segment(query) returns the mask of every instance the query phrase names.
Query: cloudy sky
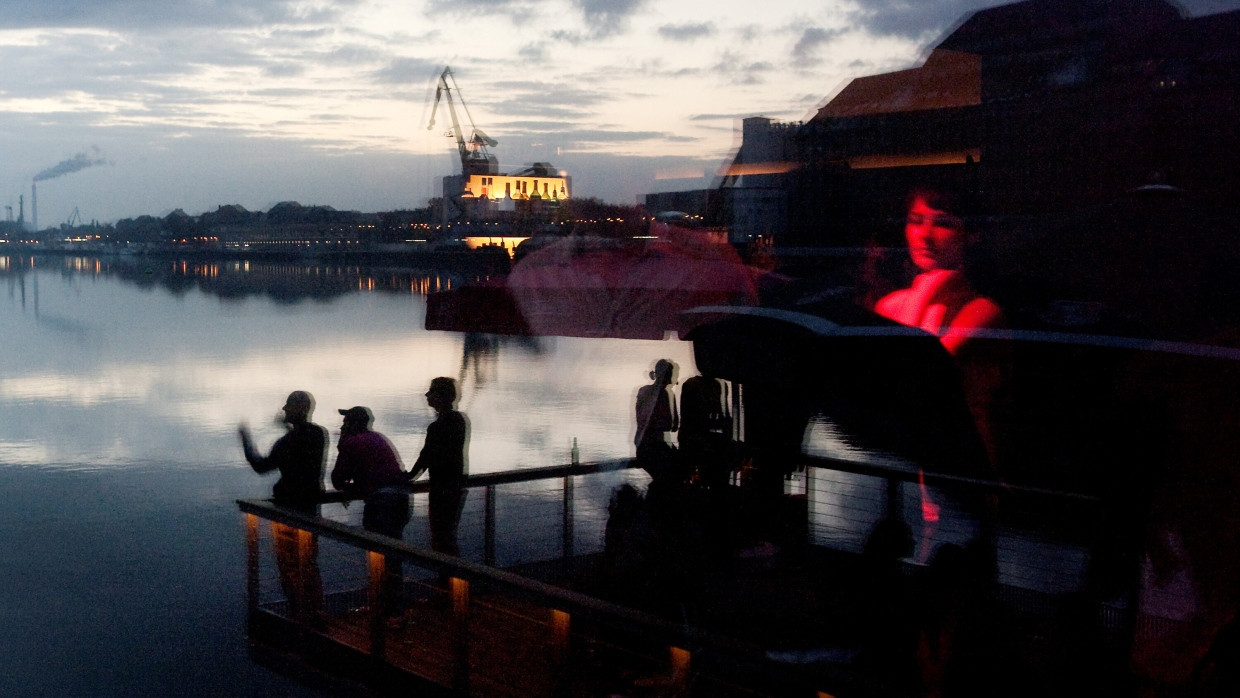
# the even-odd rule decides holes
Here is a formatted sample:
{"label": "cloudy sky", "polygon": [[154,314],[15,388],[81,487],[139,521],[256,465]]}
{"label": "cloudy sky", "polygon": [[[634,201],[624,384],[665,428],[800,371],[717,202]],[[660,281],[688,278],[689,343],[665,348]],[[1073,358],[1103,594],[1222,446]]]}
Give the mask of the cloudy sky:
{"label": "cloudy sky", "polygon": [[[740,118],[757,114],[783,120],[802,120],[851,77],[913,66],[932,43],[969,12],[997,2],[981,0],[245,0],[9,0],[0,16],[0,199],[16,213],[23,194],[29,219],[31,182],[37,180],[40,226],[67,221],[76,207],[81,219],[106,221],[181,208],[194,215],[231,202],[261,211],[284,199],[364,211],[417,207],[438,193],[439,178],[457,168],[442,106],[434,128],[427,130],[436,77],[450,64],[476,125],[501,142],[494,150],[504,171],[535,161],[549,161],[573,175],[576,194],[629,204],[644,192],[701,187],[734,148]],[[1186,0],[1183,5],[1194,16],[1240,7],[1240,0]]]}

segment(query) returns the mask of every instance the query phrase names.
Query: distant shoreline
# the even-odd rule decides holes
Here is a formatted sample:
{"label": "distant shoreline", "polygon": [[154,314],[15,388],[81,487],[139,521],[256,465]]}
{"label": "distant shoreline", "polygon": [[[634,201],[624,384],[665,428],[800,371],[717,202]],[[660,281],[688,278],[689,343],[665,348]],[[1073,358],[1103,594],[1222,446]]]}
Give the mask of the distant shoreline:
{"label": "distant shoreline", "polygon": [[90,257],[123,260],[161,259],[291,261],[374,264],[379,263],[401,263],[475,270],[491,273],[507,272],[512,264],[508,253],[499,247],[470,250],[462,248],[432,248],[422,245],[375,245],[345,249],[302,247],[283,249],[196,248],[173,245],[148,247],[141,250],[61,247],[53,248],[15,245],[0,247],[0,256]]}

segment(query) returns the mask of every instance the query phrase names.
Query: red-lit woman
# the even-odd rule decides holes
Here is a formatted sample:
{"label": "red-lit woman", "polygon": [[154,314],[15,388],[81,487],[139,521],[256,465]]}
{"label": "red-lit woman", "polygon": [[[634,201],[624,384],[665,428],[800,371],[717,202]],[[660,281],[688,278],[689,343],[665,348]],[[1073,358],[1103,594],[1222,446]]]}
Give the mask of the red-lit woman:
{"label": "red-lit woman", "polygon": [[1002,323],[1002,313],[998,305],[978,293],[969,282],[963,270],[969,235],[950,195],[932,189],[917,189],[910,196],[905,232],[910,258],[918,272],[909,288],[896,291],[881,298],[874,307],[877,313],[902,324],[920,328],[939,337],[947,351],[957,356],[978,330],[996,327]]}
{"label": "red-lit woman", "polygon": [[[996,341],[979,347],[977,340],[980,331],[998,327],[1003,324],[1003,315],[998,305],[975,290],[965,275],[966,252],[972,241],[953,195],[933,189],[917,189],[910,194],[905,230],[909,256],[917,272],[909,288],[895,291],[881,298],[874,307],[877,313],[902,324],[919,328],[937,336],[959,367],[968,406],[993,466],[1000,457],[995,428],[997,399],[1006,369],[1004,350]],[[923,483],[922,490],[923,517],[929,527],[938,519],[938,506],[931,501]]]}

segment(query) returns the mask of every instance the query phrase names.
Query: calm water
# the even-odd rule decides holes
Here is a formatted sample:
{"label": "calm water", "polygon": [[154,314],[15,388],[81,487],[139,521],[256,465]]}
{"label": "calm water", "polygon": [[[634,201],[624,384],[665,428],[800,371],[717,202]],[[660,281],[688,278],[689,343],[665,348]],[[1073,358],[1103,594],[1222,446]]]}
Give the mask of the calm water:
{"label": "calm water", "polygon": [[[549,338],[476,337],[424,330],[425,289],[464,281],[437,273],[381,272],[293,264],[242,267],[238,262],[188,267],[159,261],[131,263],[48,257],[38,260],[34,270],[5,269],[0,319],[5,344],[0,360],[0,462],[10,465],[114,471],[157,464],[162,468],[241,468],[234,435],[238,422],[249,422],[260,442],[271,443],[282,430],[275,420],[285,395],[292,389],[309,389],[318,400],[317,420],[334,430],[339,424],[335,409],[361,404],[373,409],[376,429],[385,433],[407,457],[415,454],[432,413],[422,396],[431,377],[456,376],[461,386],[460,407],[472,420],[471,470],[478,473],[567,462],[572,439],[577,437],[583,460],[631,455],[632,397],[657,358],[677,361],[685,377],[693,371],[691,347],[683,342]],[[236,292],[227,278],[282,284],[281,295]]]}
{"label": "calm water", "polygon": [[175,263],[163,260],[0,257],[0,494],[0,536],[8,550],[0,569],[0,619],[10,640],[0,644],[0,692],[5,695],[194,693],[228,695],[303,692],[247,660],[244,639],[244,564],[241,522],[234,500],[267,496],[273,480],[253,474],[241,458],[235,428],[246,421],[264,449],[282,433],[275,418],[289,390],[309,389],[318,400],[317,421],[338,433],[336,409],[362,403],[375,412],[375,428],[389,436],[408,463],[415,457],[432,414],[421,395],[435,375],[456,376],[462,387],[460,406],[472,419],[471,471],[477,473],[568,462],[572,438],[577,438],[583,460],[631,456],[633,395],[658,357],[678,362],[683,377],[693,374],[691,346],[677,341],[473,337],[423,330],[426,291],[469,281],[459,273],[361,269],[309,264]]}

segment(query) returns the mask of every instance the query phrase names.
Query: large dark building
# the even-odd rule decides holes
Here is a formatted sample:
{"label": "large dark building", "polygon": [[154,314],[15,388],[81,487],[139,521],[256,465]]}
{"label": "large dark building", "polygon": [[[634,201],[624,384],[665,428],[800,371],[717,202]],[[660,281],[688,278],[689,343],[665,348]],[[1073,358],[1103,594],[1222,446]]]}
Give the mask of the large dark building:
{"label": "large dark building", "polygon": [[1240,11],[1189,19],[1165,0],[1030,0],[975,12],[937,44],[920,67],[855,79],[804,124],[782,124],[759,118],[745,120],[742,146],[720,188],[729,189],[727,220],[736,242],[769,233],[781,245],[857,245],[902,212],[903,197],[916,184],[946,186],[969,194],[983,214],[1021,216],[1071,210],[1111,200],[1130,189],[1153,182],[1175,185],[1203,202],[1225,203],[1240,195],[1240,43]]}

